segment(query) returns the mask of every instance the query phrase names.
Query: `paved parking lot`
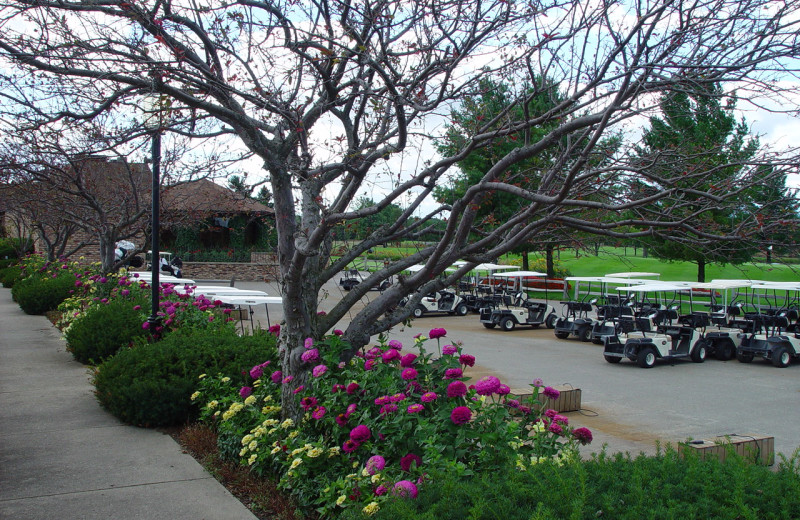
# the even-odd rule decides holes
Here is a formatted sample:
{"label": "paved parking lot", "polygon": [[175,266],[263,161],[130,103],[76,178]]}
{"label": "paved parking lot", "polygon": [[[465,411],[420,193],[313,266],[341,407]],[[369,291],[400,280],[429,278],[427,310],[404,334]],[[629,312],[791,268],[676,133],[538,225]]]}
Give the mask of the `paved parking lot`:
{"label": "paved parking lot", "polygon": [[[491,372],[513,388],[525,387],[538,376],[548,384],[568,384],[581,389],[583,411],[567,413],[572,423],[591,428],[596,440],[586,453],[597,451],[606,443],[610,452],[620,451],[654,453],[658,440],[663,443],[706,438],[729,434],[753,434],[774,436],[776,451],[790,456],[800,445],[800,361],[782,370],[759,360],[744,365],[735,360],[724,362],[712,358],[698,364],[686,360],[659,362],[653,369],[642,369],[627,360],[615,365],[604,362],[601,346],[581,342],[574,338],[559,341],[549,329],[518,328],[512,332],[484,329],[475,313],[464,317],[434,316],[419,318],[409,327],[397,327],[390,335],[410,348],[415,334],[426,333],[433,327],[443,327],[448,331],[447,340],[463,342],[464,350],[476,357],[478,365],[472,375]],[[262,283],[236,283],[237,287],[263,289],[276,296],[278,288]],[[323,302],[322,309],[330,308],[340,293],[336,285],[329,287],[329,298]],[[270,317],[273,323],[281,318],[280,306],[270,306]],[[266,314],[262,305],[254,316],[266,325]]]}

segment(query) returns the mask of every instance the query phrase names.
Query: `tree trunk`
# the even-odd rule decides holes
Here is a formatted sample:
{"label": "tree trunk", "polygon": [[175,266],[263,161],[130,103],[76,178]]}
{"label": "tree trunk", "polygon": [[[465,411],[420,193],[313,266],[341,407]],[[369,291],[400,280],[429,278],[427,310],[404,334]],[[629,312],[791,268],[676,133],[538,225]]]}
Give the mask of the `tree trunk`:
{"label": "tree trunk", "polygon": [[[99,233],[99,242],[101,269],[104,274],[111,272],[114,265],[115,240],[113,234],[107,233]],[[153,263],[156,269],[158,265],[158,259],[155,259]]]}
{"label": "tree trunk", "polygon": [[705,280],[705,271],[706,263],[705,261],[701,259],[702,260],[698,260],[698,272],[697,281],[701,283],[706,281]]}
{"label": "tree trunk", "polygon": [[525,251],[521,253],[522,259],[522,270],[525,271],[530,270],[529,267],[529,258],[528,253],[529,252]]}
{"label": "tree trunk", "polygon": [[554,245],[549,242],[546,246],[546,270],[548,278],[555,278],[554,260],[553,255],[554,249]]}

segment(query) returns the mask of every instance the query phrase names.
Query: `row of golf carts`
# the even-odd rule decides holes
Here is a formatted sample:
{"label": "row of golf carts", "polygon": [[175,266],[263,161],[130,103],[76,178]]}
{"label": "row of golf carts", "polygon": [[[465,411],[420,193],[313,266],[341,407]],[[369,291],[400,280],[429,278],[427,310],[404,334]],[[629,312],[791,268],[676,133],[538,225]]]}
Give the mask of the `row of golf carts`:
{"label": "row of golf carts", "polygon": [[798,322],[800,303],[800,283],[759,282],[746,280],[715,280],[709,283],[667,282],[652,280],[623,280],[608,277],[592,278],[569,278],[575,285],[575,298],[562,303],[564,311],[555,326],[555,336],[564,339],[571,336],[603,345],[605,361],[616,364],[626,358],[644,368],[651,368],[658,359],[688,358],[695,362],[703,362],[709,354],[721,360],[737,359],[747,364],[757,357],[770,361],[777,367],[787,367],[800,353],[800,326]]}

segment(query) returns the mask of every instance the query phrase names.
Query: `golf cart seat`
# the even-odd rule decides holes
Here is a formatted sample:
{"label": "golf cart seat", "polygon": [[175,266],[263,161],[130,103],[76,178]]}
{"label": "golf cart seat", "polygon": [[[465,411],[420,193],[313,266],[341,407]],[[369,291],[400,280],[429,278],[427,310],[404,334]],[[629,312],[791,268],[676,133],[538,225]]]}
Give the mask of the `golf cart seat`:
{"label": "golf cart seat", "polygon": [[636,322],[632,319],[621,318],[618,323],[619,325],[619,331],[622,333],[627,334],[636,330]]}

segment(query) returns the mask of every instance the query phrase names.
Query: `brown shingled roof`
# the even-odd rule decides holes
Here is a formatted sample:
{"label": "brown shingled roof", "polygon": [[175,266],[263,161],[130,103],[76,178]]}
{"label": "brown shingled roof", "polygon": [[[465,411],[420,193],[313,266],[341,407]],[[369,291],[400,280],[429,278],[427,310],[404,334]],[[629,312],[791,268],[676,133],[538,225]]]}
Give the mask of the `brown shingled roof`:
{"label": "brown shingled roof", "polygon": [[255,200],[247,198],[225,187],[219,185],[207,179],[201,179],[163,188],[161,197],[164,211],[169,212],[193,212],[222,214],[245,213],[266,215],[274,213],[273,209]]}

